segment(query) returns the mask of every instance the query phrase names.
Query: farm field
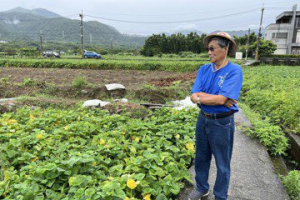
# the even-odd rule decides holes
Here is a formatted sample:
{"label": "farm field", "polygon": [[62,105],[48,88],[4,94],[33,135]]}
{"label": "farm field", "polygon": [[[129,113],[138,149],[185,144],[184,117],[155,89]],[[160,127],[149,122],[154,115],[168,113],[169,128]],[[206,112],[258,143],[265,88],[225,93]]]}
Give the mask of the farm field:
{"label": "farm field", "polygon": [[262,116],[270,118],[272,123],[279,125],[284,126],[295,133],[300,133],[300,109],[299,105],[300,99],[300,82],[299,84],[300,76],[300,67],[278,66],[261,66],[259,67],[245,67],[244,72],[245,76],[242,91],[242,100],[254,110],[260,113]]}
{"label": "farm field", "polygon": [[[94,99],[109,100],[113,98],[128,98],[130,101],[134,99],[140,100],[152,103],[164,103],[169,100],[175,100],[181,98],[185,98],[189,93],[192,82],[195,77],[195,73],[184,73],[160,71],[126,70],[95,70],[73,69],[23,68],[6,67],[8,68],[0,68],[0,96],[3,98],[10,98],[20,96],[36,97],[39,96],[50,96],[50,99],[59,98],[63,98],[78,102],[83,100]],[[126,90],[125,94],[110,95],[105,88],[105,84],[110,84],[113,83],[119,83],[125,86]]]}
{"label": "farm field", "polygon": [[[88,199],[175,199],[181,190],[190,179],[188,168],[194,155],[194,127],[198,110],[180,111],[164,109],[153,112],[133,106],[130,110],[117,107],[118,113],[99,109],[94,110],[79,108],[76,104],[85,100],[95,98],[106,100],[117,98],[107,94],[103,84],[114,83],[122,83],[126,88],[128,94],[122,95],[133,102],[165,103],[171,100],[178,100],[188,95],[196,74],[196,69],[202,64],[196,61],[179,62],[175,61],[125,61],[73,60],[45,60],[35,59],[16,60],[2,59],[0,71],[0,90],[1,98],[23,96],[32,98],[31,104],[39,107],[22,107],[13,112],[4,113],[0,119],[1,160],[0,183],[0,198],[15,199]],[[257,67],[243,67],[244,79],[241,101],[272,123],[287,128],[295,133],[299,133],[299,108],[296,103],[300,101],[299,96],[299,68],[283,66],[261,66]],[[279,137],[273,140],[263,132],[267,144],[274,147],[273,151],[280,155],[283,151],[277,151],[275,143],[287,147],[287,140],[278,141]],[[71,107],[62,109],[51,107],[55,104],[64,104],[70,101],[74,101]],[[50,100],[49,105],[40,108],[39,97]]]}
{"label": "farm field", "polygon": [[58,109],[34,110],[27,108],[21,108],[17,112],[4,114],[0,117],[1,165],[0,177],[4,177],[0,183],[0,196],[9,199],[103,199],[111,200],[116,199],[148,199],[152,198],[161,199],[174,198],[184,186],[183,180],[191,181],[188,167],[195,152],[194,145],[194,125],[197,114],[196,110],[182,111],[164,109],[149,113],[144,120],[138,118],[125,112],[121,115],[110,115],[106,110],[74,109],[62,110]]}

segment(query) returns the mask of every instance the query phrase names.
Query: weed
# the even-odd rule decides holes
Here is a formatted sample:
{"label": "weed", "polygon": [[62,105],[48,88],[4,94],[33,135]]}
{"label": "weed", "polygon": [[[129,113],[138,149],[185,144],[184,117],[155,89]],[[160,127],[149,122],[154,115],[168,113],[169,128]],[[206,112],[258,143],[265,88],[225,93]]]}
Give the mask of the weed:
{"label": "weed", "polygon": [[22,84],[22,85],[27,86],[31,86],[36,85],[36,81],[34,79],[28,78],[24,78]]}
{"label": "weed", "polygon": [[287,176],[281,176],[282,181],[285,186],[288,193],[291,199],[292,200],[299,200],[300,198],[300,172],[298,170],[294,170],[290,172],[289,173]]}
{"label": "weed", "polygon": [[72,84],[72,87],[75,88],[81,88],[88,85],[88,81],[82,76],[79,76],[75,78]]}

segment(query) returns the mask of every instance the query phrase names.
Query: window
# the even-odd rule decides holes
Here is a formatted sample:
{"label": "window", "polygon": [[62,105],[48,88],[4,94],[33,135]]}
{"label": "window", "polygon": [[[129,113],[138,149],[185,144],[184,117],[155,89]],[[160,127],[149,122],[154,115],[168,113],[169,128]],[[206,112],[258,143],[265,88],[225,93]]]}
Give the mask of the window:
{"label": "window", "polygon": [[276,36],[277,39],[287,39],[287,35],[289,34],[286,33],[277,33]]}
{"label": "window", "polygon": [[300,28],[300,18],[296,18],[296,27],[294,28]]}
{"label": "window", "polygon": [[272,39],[287,39],[288,33],[276,32],[278,33],[272,33]]}
{"label": "window", "polygon": [[300,43],[300,30],[297,31],[296,39],[296,43]]}

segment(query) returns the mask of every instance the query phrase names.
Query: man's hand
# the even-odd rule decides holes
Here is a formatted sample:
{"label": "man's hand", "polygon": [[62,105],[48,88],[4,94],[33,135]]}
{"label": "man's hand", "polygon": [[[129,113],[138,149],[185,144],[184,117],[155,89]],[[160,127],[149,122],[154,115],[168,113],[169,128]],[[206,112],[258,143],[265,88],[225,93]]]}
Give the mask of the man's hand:
{"label": "man's hand", "polygon": [[238,101],[231,99],[228,98],[225,102],[225,104],[224,105],[228,108],[232,107],[233,105],[238,103]]}
{"label": "man's hand", "polygon": [[197,101],[197,95],[198,97],[197,93],[193,93],[190,97],[191,101],[194,103],[198,102]]}

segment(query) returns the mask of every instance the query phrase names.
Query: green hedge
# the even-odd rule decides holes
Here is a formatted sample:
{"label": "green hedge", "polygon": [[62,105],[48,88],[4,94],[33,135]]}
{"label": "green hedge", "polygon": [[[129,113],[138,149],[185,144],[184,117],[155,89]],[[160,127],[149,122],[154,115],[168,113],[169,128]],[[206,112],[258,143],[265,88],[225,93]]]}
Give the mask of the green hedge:
{"label": "green hedge", "polygon": [[270,55],[265,58],[300,58],[300,55]]}

